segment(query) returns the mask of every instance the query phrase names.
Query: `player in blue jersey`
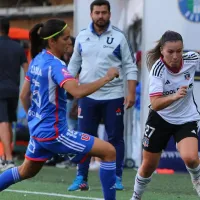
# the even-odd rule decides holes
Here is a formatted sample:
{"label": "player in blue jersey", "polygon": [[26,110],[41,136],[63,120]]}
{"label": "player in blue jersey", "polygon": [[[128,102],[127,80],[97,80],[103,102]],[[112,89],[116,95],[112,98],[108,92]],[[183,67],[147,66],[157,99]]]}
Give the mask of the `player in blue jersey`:
{"label": "player in blue jersey", "polygon": [[46,22],[35,25],[30,32],[31,50],[32,58],[26,78],[23,85],[20,97],[24,108],[28,116],[28,124],[30,132],[30,140],[27,149],[24,162],[21,166],[10,169],[0,175],[0,192],[11,185],[34,176],[38,173],[46,161],[56,154],[68,155],[72,161],[79,163],[84,161],[88,156],[95,156],[101,158],[100,177],[103,189],[104,197],[107,200],[115,200],[116,162],[116,155],[115,148],[109,143],[89,135],[85,133],[68,130],[66,120],[66,91],[70,93],[76,98],[80,98],[88,95],[97,90],[104,85],[112,80],[119,75],[118,70],[112,66],[103,77],[94,82],[87,84],[79,85],[74,78],[69,73],[64,62],[60,59],[66,51],[70,35],[70,30],[64,21],[56,19],[51,19]]}

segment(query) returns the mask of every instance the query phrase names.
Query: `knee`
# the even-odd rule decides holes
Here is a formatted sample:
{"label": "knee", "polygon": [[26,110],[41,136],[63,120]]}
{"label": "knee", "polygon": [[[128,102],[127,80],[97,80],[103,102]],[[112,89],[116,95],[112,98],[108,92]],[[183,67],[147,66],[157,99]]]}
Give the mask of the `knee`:
{"label": "knee", "polygon": [[182,158],[186,166],[188,166],[190,168],[194,168],[198,166],[199,164],[199,158],[194,155],[195,156],[189,155],[187,155],[183,157]]}
{"label": "knee", "polygon": [[108,143],[107,147],[106,148],[106,154],[103,159],[105,161],[109,161],[107,162],[114,161],[116,160],[116,151],[113,145],[112,145]]}

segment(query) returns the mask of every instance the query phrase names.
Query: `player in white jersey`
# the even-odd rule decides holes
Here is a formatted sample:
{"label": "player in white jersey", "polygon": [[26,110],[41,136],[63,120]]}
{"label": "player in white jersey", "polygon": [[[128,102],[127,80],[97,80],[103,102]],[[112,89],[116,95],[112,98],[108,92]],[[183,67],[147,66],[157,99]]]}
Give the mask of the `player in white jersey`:
{"label": "player in white jersey", "polygon": [[200,196],[200,167],[198,153],[198,128],[197,123],[200,119],[200,115],[195,104],[193,94],[194,77],[196,68],[200,66],[200,58],[197,52],[189,52],[183,55],[183,43],[182,36],[178,33],[171,31],[167,31],[163,35],[156,46],[147,53],[147,64],[150,70],[149,81],[149,93],[151,105],[149,115],[147,121],[143,141],[143,160],[135,179],[134,191],[132,200],[141,200],[142,195],[147,185],[151,180],[152,175],[158,165],[162,150],[165,149],[170,137],[173,136],[181,156],[191,176],[192,182],[199,196]]}

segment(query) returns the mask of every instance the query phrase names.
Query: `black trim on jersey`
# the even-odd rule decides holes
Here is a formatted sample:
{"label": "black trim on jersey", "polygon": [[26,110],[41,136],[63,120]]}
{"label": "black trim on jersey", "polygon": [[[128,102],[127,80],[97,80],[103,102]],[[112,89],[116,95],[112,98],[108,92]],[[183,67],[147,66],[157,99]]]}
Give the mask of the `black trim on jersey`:
{"label": "black trim on jersey", "polygon": [[193,101],[196,107],[198,113],[200,114],[199,109],[198,111],[198,107],[196,103],[194,98],[194,94],[192,94],[193,98]]}
{"label": "black trim on jersey", "polygon": [[198,60],[199,58],[197,54],[195,53],[189,55],[187,54],[183,55],[183,60]]}
{"label": "black trim on jersey", "polygon": [[189,54],[185,53],[187,54],[183,54],[183,57],[191,57],[196,55],[196,53]]}
{"label": "black trim on jersey", "polygon": [[195,58],[183,58],[183,60],[198,60],[200,58],[197,57]]}
{"label": "black trim on jersey", "polygon": [[160,60],[156,65],[153,70],[153,76],[155,76],[159,77],[161,71],[164,66],[164,62],[163,64]]}

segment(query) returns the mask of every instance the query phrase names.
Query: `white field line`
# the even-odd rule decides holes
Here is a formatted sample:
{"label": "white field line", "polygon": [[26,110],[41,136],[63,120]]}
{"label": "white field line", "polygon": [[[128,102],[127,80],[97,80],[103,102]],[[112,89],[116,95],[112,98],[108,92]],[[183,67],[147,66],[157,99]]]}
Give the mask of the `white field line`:
{"label": "white field line", "polygon": [[19,193],[24,194],[28,194],[39,195],[48,196],[61,197],[75,199],[90,200],[105,200],[101,198],[83,197],[79,196],[69,195],[54,193],[50,193],[40,192],[32,191],[18,190],[14,190],[8,189],[4,191],[6,192]]}

